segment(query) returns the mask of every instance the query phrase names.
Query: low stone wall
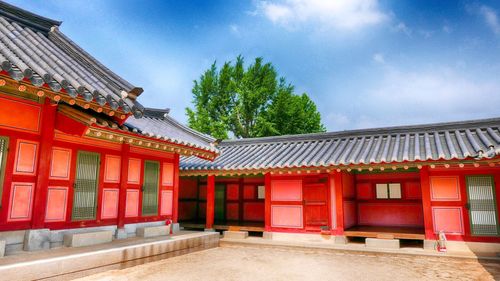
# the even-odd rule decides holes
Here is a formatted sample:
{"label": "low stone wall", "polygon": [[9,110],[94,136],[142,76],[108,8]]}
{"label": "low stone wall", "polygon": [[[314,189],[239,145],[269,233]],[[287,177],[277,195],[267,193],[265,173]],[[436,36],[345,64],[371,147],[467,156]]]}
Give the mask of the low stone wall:
{"label": "low stone wall", "polygon": [[100,245],[94,250],[89,248],[82,252],[82,248],[67,248],[55,250],[56,252],[61,250],[62,255],[58,256],[53,256],[49,255],[34,259],[26,255],[26,261],[20,261],[19,258],[12,257],[12,263],[5,259],[0,267],[0,276],[2,276],[2,280],[31,280],[35,279],[54,280],[69,280],[108,270],[121,269],[141,264],[201,250],[218,247],[219,243],[219,234],[215,233],[199,232],[180,235],[165,240],[165,239],[131,245],[120,246],[122,239],[105,245]]}

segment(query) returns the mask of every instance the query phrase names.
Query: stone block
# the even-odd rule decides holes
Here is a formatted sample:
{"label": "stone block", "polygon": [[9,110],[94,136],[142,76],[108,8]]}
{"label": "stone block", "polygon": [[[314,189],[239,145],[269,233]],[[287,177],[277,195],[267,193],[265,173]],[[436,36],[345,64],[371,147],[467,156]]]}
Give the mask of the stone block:
{"label": "stone block", "polygon": [[223,234],[224,238],[233,239],[246,239],[248,236],[248,232],[246,231],[224,231]]}
{"label": "stone block", "polygon": [[365,242],[366,246],[366,247],[371,248],[391,249],[399,249],[400,247],[400,243],[399,239],[384,239],[370,238],[366,238]]}
{"label": "stone block", "polygon": [[163,225],[159,226],[141,227],[137,227],[137,236],[145,238],[150,237],[162,236],[166,236],[170,234],[170,225]]}
{"label": "stone block", "polygon": [[263,239],[267,239],[271,240],[273,237],[272,232],[263,232]]}
{"label": "stone block", "polygon": [[128,235],[126,230],[124,229],[126,228],[118,228],[116,232],[116,239],[124,239],[128,238]]}
{"label": "stone block", "polygon": [[5,255],[6,241],[4,240],[0,240],[0,257],[3,257]]}
{"label": "stone block", "polygon": [[100,244],[107,243],[111,242],[113,238],[113,231],[99,231],[95,232],[80,233],[68,234],[64,234],[64,245],[67,247],[80,247]]}
{"label": "stone block", "polygon": [[335,236],[334,239],[334,243],[337,244],[346,244],[348,243],[348,239],[344,236]]}
{"label": "stone block", "polygon": [[48,229],[33,229],[31,230],[26,230],[25,232],[23,249],[26,251],[33,251],[45,249],[49,249],[50,247],[50,230]]}
{"label": "stone block", "polygon": [[173,223],[171,224],[172,228],[172,233],[174,234],[180,232],[181,228],[179,223]]}

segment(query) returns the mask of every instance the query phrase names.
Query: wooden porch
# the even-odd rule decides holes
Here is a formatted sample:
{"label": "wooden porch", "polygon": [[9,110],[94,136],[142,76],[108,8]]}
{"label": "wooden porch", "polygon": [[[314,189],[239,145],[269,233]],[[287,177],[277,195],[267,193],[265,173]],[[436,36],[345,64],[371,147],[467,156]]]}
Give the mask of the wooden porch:
{"label": "wooden porch", "polygon": [[[213,229],[218,231],[233,230],[237,231],[260,232],[265,232],[264,223],[254,222],[245,222],[229,221],[222,223],[223,222],[217,223],[217,222],[213,225]],[[187,221],[185,222],[180,222],[180,226],[186,229],[205,229],[206,225],[204,221]]]}
{"label": "wooden porch", "polygon": [[373,226],[354,226],[344,231],[344,235],[347,237],[358,237],[369,238],[392,239],[400,239],[421,240],[425,240],[425,233],[424,228],[408,227],[395,227]]}

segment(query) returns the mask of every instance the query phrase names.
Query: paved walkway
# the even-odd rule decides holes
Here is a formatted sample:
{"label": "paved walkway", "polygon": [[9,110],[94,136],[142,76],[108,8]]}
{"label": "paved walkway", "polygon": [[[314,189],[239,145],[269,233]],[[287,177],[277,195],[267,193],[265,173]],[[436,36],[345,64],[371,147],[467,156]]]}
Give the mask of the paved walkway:
{"label": "paved walkway", "polygon": [[201,280],[205,281],[216,280],[271,280],[275,281],[334,280],[492,280],[500,280],[500,263],[493,261],[439,257],[385,254],[322,249],[287,247],[270,247],[263,245],[239,245],[226,243],[221,247],[167,259],[121,270],[115,270],[87,277],[79,281],[112,280]]}

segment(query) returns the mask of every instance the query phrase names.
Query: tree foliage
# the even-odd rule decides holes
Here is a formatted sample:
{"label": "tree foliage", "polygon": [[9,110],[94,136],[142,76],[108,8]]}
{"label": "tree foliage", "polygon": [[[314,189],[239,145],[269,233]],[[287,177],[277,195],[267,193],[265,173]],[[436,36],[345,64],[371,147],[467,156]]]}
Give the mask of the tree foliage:
{"label": "tree foliage", "polygon": [[216,62],[195,81],[192,91],[193,95],[193,108],[187,108],[188,123],[190,127],[204,133],[209,134],[217,138],[226,139],[230,137],[243,138],[319,132],[326,131],[321,122],[321,117],[314,103],[305,92],[300,95],[294,94],[294,87],[283,78],[278,78],[278,74],[271,63],[264,63],[262,58],[257,58],[249,67],[245,69],[243,57],[238,56],[235,62],[226,62],[219,70]]}

